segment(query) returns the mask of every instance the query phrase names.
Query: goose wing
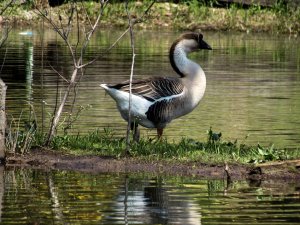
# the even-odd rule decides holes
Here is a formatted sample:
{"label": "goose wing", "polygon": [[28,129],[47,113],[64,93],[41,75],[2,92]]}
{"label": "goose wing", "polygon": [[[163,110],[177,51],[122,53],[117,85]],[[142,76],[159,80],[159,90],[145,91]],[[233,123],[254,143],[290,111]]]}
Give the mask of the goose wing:
{"label": "goose wing", "polygon": [[[177,78],[167,77],[160,77],[156,78],[152,78],[143,80],[136,80],[132,82],[132,94],[138,95],[152,102],[159,100],[167,99],[172,98],[172,96],[178,95],[182,93],[184,89],[184,85],[182,84],[181,80]],[[129,81],[125,81],[125,82],[119,84],[113,85],[109,85],[110,88],[114,88],[122,91],[129,92]]]}

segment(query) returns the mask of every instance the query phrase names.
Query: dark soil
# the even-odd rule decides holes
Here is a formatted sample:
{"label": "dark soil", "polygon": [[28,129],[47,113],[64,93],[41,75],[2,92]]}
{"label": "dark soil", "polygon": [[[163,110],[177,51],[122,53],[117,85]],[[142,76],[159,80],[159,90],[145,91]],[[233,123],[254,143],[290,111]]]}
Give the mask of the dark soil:
{"label": "dark soil", "polygon": [[[6,161],[6,167],[21,167],[41,169],[50,169],[61,170],[78,171],[91,173],[114,172],[136,172],[153,173],[169,175],[194,176],[201,178],[215,179],[226,178],[233,180],[242,180],[244,179],[255,180],[278,179],[283,180],[300,179],[300,160],[276,162],[261,164],[258,166],[238,164],[228,164],[228,173],[225,172],[226,165],[206,164],[199,162],[185,162],[147,161],[131,157],[118,159],[118,158],[98,156],[79,156],[67,154],[57,151],[41,149],[36,149],[25,155],[8,155]],[[229,177],[225,175],[229,173]]]}

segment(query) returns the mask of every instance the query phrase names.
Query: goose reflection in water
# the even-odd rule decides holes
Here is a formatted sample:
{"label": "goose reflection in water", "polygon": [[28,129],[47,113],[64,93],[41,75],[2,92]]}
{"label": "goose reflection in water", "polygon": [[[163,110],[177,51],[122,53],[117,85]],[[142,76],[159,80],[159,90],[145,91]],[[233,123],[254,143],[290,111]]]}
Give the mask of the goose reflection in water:
{"label": "goose reflection in water", "polygon": [[199,206],[190,198],[186,197],[186,198],[181,195],[177,195],[173,187],[169,187],[165,186],[160,178],[153,179],[143,187],[143,191],[139,188],[135,189],[131,183],[127,185],[131,188],[125,187],[125,192],[120,193],[117,199],[112,207],[114,212],[114,218],[105,218],[108,220],[124,220],[128,225],[137,221],[142,224],[160,224],[201,225],[201,215]]}

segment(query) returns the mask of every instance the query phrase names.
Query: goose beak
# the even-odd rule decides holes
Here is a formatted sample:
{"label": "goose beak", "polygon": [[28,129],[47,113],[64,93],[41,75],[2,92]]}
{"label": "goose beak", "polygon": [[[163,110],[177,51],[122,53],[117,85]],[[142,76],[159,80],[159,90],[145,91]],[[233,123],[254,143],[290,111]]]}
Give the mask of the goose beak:
{"label": "goose beak", "polygon": [[205,41],[201,40],[199,44],[199,48],[202,49],[212,50],[211,46],[206,43]]}

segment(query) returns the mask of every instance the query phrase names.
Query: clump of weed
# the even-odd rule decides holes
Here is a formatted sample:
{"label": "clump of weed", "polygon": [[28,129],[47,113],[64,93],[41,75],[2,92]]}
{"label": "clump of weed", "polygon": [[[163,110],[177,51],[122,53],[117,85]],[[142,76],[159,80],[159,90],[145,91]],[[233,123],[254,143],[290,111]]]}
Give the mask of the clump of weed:
{"label": "clump of weed", "polygon": [[37,133],[37,128],[36,119],[29,118],[29,122],[25,122],[24,124],[21,124],[22,113],[21,113],[18,119],[12,118],[10,120],[10,126],[7,128],[6,133],[6,138],[5,142],[6,144],[6,148],[8,152],[16,154],[17,153],[23,154],[27,152],[28,152],[35,142],[35,140]]}
{"label": "clump of weed", "polygon": [[248,161],[251,163],[261,163],[269,161],[282,160],[286,160],[290,158],[291,158],[291,156],[286,149],[275,149],[273,144],[269,147],[264,147],[259,144],[258,143],[257,148],[252,148],[251,150],[252,156],[250,160]]}

